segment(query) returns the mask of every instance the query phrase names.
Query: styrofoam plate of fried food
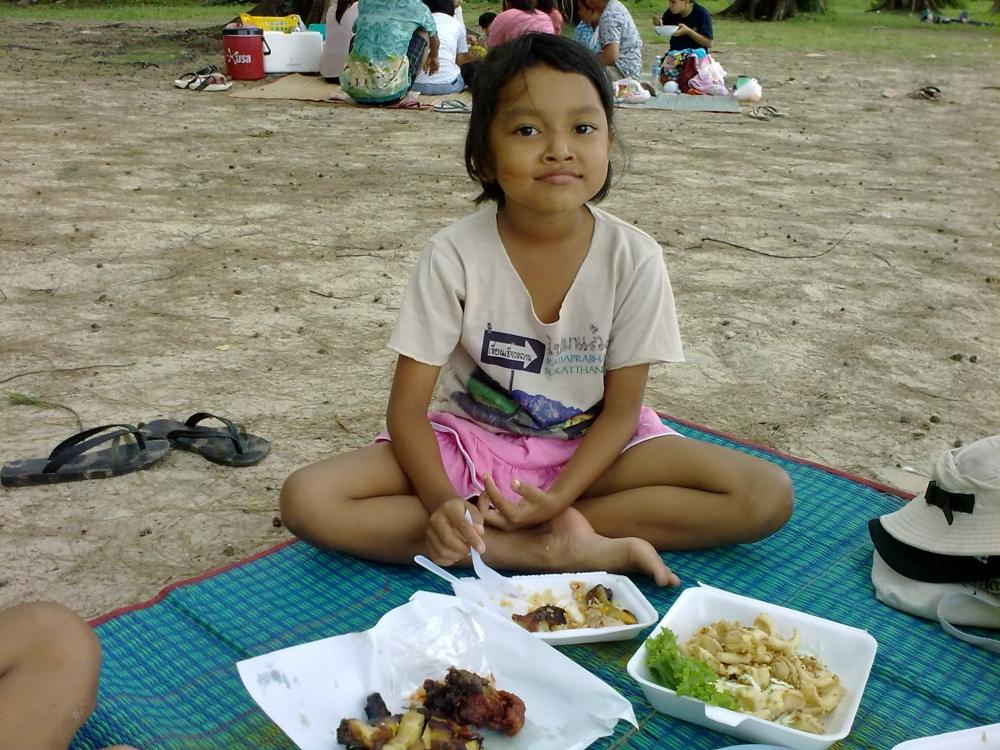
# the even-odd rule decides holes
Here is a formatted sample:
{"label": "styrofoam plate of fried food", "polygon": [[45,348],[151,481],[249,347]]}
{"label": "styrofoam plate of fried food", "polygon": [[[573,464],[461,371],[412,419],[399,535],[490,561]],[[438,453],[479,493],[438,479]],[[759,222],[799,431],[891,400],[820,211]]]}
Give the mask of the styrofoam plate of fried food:
{"label": "styrofoam plate of fried food", "polygon": [[[705,585],[684,590],[627,665],[627,672],[638,682],[651,705],[658,711],[749,741],[775,744],[795,750],[824,750],[850,733],[877,651],[877,641],[865,630]],[[731,710],[680,694],[656,682],[649,665],[649,641],[666,629],[674,632],[677,644],[695,643],[694,652],[724,667],[745,663],[750,670],[762,650],[770,661],[767,673],[753,672],[745,681],[747,700],[760,695],[761,710],[779,706],[786,713],[772,720],[744,711]],[[821,722],[822,732],[808,731],[788,725],[797,710],[806,715],[814,709],[812,698],[821,704],[835,690],[836,697],[831,712],[810,714]],[[698,636],[718,634],[721,627],[727,632],[720,638],[725,647],[714,648]],[[778,660],[788,662],[790,677],[774,671]],[[809,685],[791,684],[806,671],[810,672]],[[805,694],[802,706],[785,705],[785,698],[797,700]],[[741,681],[741,677],[731,676],[721,682]],[[794,696],[789,690],[799,690],[800,696]]]}
{"label": "styrofoam plate of fried food", "polygon": [[626,576],[601,572],[574,573],[513,576],[508,578],[520,592],[517,597],[504,596],[476,587],[476,579],[462,579],[462,586],[454,585],[456,596],[477,601],[482,604],[489,603],[491,611],[504,613],[523,628],[550,645],[562,645],[631,639],[657,621],[658,613],[634,583]]}
{"label": "styrofoam plate of fried food", "polygon": [[[548,647],[512,623],[470,602],[453,596],[417,591],[408,602],[385,613],[372,628],[304,643],[246,659],[236,664],[243,685],[254,700],[301,750],[331,750],[344,747],[334,739],[342,735],[365,735],[365,725],[397,741],[392,747],[412,747],[412,734],[415,702],[435,713],[427,692],[427,681],[447,682],[453,670],[463,670],[490,681],[496,690],[511,693],[523,704],[523,723],[513,736],[490,725],[506,716],[490,713],[485,722],[468,720],[482,733],[482,745],[493,750],[584,750],[600,738],[612,734],[621,719],[638,726],[631,703],[609,685],[558,650]],[[395,727],[383,714],[399,715]],[[424,731],[436,732],[429,718]]]}

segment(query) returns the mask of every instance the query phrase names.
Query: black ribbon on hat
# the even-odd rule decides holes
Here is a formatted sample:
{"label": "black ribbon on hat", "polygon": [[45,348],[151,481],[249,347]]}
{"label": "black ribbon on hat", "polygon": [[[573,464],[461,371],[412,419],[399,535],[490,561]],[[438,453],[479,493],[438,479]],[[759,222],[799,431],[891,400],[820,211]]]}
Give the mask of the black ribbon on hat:
{"label": "black ribbon on hat", "polygon": [[954,512],[973,513],[975,504],[975,495],[951,492],[938,486],[935,481],[931,480],[928,485],[925,495],[925,500],[927,504],[940,508],[943,512],[949,526],[953,525],[954,517]]}

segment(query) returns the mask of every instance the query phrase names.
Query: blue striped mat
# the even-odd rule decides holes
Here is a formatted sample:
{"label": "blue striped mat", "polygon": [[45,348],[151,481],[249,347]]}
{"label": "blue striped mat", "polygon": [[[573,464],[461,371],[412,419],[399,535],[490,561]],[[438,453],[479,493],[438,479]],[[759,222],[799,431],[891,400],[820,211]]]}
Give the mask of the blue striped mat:
{"label": "blue striped mat", "polygon": [[[96,626],[105,655],[97,709],[73,742],[72,750],[93,750],[122,741],[144,750],[295,750],[293,745],[245,693],[234,666],[239,660],[312,640],[370,628],[388,610],[402,604],[418,589],[451,593],[443,582],[418,569],[373,564],[319,551],[297,541],[218,572],[172,587],[152,602],[113,615]],[[689,436],[755,453],[784,467],[794,479],[797,509],[787,526],[766,541],[716,550],[669,554],[669,562],[689,586],[697,581],[869,630],[881,646],[851,735],[834,747],[838,750],[886,750],[908,739],[993,723],[1000,718],[997,688],[1000,683],[1000,657],[950,638],[937,625],[895,611],[876,602],[870,581],[871,547],[865,521],[899,507],[899,497],[826,469],[745,445],[694,426],[669,422]],[[626,663],[641,641],[563,647],[566,654],[622,692],[634,704],[640,728],[620,723],[616,734],[592,745],[596,749],[708,750],[736,743],[732,738],[654,712],[625,671]],[[660,613],[665,612],[680,592],[659,589],[638,578],[637,583]]]}

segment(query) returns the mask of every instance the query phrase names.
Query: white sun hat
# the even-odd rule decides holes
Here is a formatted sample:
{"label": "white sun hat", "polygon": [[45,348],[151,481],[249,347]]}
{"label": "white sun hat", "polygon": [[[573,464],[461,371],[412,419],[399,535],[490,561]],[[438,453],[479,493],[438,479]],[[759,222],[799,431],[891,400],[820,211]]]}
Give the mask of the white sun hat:
{"label": "white sun hat", "polygon": [[932,479],[926,491],[908,502],[902,509],[880,517],[881,526],[895,539],[918,549],[944,555],[986,557],[1000,555],[1000,434],[945,452],[937,458],[932,471]]}

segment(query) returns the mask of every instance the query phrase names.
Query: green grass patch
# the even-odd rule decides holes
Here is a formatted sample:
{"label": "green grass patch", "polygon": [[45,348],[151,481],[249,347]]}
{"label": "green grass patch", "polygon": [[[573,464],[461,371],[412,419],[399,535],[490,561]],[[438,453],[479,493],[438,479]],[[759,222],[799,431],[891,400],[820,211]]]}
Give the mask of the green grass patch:
{"label": "green grass patch", "polygon": [[199,0],[144,0],[140,2],[125,0],[102,2],[98,0],[66,0],[58,4],[41,2],[31,5],[0,4],[0,18],[33,21],[125,22],[166,21],[187,21],[194,25],[222,25],[240,13],[253,7],[254,3],[211,5]]}
{"label": "green grass patch", "polygon": [[[921,23],[919,15],[902,12],[868,12],[874,3],[870,0],[827,0],[827,12],[802,14],[779,22],[733,20],[716,17],[719,12],[729,6],[730,0],[699,0],[713,15],[716,49],[723,54],[728,50],[742,48],[810,53],[847,53],[875,65],[890,61],[894,63],[909,61],[928,66],[957,63],[967,65],[983,59],[1000,60],[1000,29],[956,24],[939,25]],[[651,16],[665,11],[667,0],[623,0],[634,18],[647,47],[659,53],[666,49],[667,43],[652,30]],[[992,0],[972,0],[963,4],[973,20],[998,22],[1000,17],[990,14]],[[493,9],[496,4],[479,0],[464,0],[463,11],[467,25],[473,26],[481,11]],[[944,13],[957,18],[960,7]]]}
{"label": "green grass patch", "polygon": [[[918,15],[902,12],[868,12],[874,0],[827,0],[827,11],[820,13],[804,13],[780,22],[751,22],[718,18],[716,14],[729,5],[729,0],[702,0],[714,17],[716,48],[721,55],[730,49],[780,50],[799,53],[846,53],[859,59],[859,64],[916,63],[929,68],[950,64],[972,65],[978,60],[1000,60],[1000,28],[955,24],[922,24]],[[107,22],[136,22],[159,21],[188,22],[191,27],[220,26],[239,13],[253,8],[253,3],[209,4],[204,0],[144,0],[137,2],[126,0],[65,0],[59,3],[40,2],[33,5],[0,4],[0,18],[15,18],[35,21],[56,20]],[[666,49],[666,42],[653,31],[650,17],[665,10],[666,0],[624,0],[637,23],[649,50],[659,53]],[[481,11],[496,10],[498,3],[485,0],[464,0],[463,11],[467,25],[474,26]],[[998,15],[990,15],[992,0],[969,0],[964,6],[974,20],[998,22]],[[168,53],[157,50],[155,55],[166,63],[171,59]],[[959,7],[946,12],[957,18]]]}

